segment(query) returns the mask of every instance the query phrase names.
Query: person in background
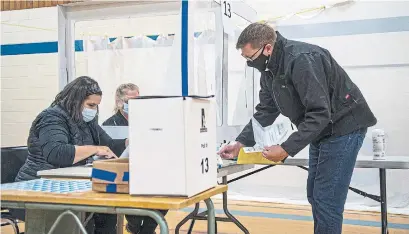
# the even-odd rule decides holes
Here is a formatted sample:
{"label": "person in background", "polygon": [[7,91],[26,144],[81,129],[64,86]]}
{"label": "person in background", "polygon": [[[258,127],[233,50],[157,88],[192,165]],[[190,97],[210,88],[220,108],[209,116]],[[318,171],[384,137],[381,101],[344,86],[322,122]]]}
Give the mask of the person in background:
{"label": "person in background", "polygon": [[[116,104],[114,110],[115,114],[108,119],[103,123],[103,126],[128,126],[128,100],[139,96],[139,89],[137,85],[131,83],[127,83],[119,86],[116,91],[115,102]],[[137,216],[125,215],[128,222],[126,227],[128,232],[138,234],[151,234],[155,233],[157,225],[156,221],[149,217]],[[159,210],[163,215],[167,215],[167,210]]]}
{"label": "person in background", "polygon": [[[291,134],[285,142],[280,145],[266,146],[262,154],[266,158],[275,162],[282,161],[289,156],[294,156],[309,144],[309,164],[307,184],[307,197],[312,207],[315,234],[341,234],[342,228],[344,207],[356,159],[363,142],[368,127],[375,125],[377,121],[361,92],[341,66],[337,63],[328,50],[315,45],[286,39],[267,24],[259,23],[253,23],[246,27],[242,32],[237,41],[236,48],[241,50],[242,56],[247,59],[248,66],[258,69],[261,73],[260,103],[257,105],[254,117],[263,127],[271,125],[280,114],[289,118],[297,127],[297,131]],[[235,143],[222,148],[218,153],[224,158],[231,158],[236,157],[243,146],[251,146],[255,144],[251,120],[237,138]]]}
{"label": "person in background", "polygon": [[[36,117],[31,126],[28,138],[28,156],[24,164],[19,171],[15,181],[25,181],[39,178],[37,172],[43,170],[48,170],[58,168],[85,165],[90,158],[95,155],[107,158],[117,158],[113,151],[122,152],[128,144],[128,139],[118,140],[114,140],[106,134],[97,122],[98,106],[101,102],[102,92],[97,82],[89,77],[82,76],[77,78],[65,86],[63,90],[56,96],[50,107],[44,110]],[[103,234],[111,234],[116,232],[116,227],[117,219],[116,215],[95,213],[93,217],[94,231],[88,233]]]}
{"label": "person in background", "polygon": [[139,87],[136,85],[132,83],[127,83],[119,86],[116,91],[114,112],[115,114],[108,119],[104,122],[103,121],[103,126],[128,126],[128,105],[127,101],[130,99],[135,98],[139,96]]}

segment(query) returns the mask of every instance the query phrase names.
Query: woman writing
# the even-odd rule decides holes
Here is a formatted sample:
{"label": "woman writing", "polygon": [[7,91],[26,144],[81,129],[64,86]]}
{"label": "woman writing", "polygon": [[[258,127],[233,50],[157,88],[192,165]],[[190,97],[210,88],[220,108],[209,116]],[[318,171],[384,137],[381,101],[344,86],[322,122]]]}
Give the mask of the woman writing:
{"label": "woman writing", "polygon": [[[38,178],[37,173],[38,171],[86,164],[94,155],[109,158],[116,158],[115,152],[122,152],[128,144],[128,140],[114,140],[104,132],[97,122],[98,105],[100,104],[102,96],[102,92],[97,82],[89,77],[82,76],[69,83],[56,97],[51,106],[40,113],[33,122],[29,133],[28,142],[28,156],[26,161],[20,170],[15,181],[24,181]],[[102,214],[94,214],[95,233],[115,233],[116,219],[116,215]]]}

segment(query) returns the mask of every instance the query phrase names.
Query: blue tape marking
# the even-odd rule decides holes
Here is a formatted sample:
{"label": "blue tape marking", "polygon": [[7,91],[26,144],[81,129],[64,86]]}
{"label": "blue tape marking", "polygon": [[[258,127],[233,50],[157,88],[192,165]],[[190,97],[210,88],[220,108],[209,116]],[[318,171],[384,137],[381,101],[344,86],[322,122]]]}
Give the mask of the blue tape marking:
{"label": "blue tape marking", "polygon": [[83,44],[83,40],[76,40],[75,43],[75,52],[83,52],[84,50]]}
{"label": "blue tape marking", "polygon": [[116,193],[117,191],[117,185],[115,184],[107,184],[106,188],[106,192],[111,193]]}
{"label": "blue tape marking", "polygon": [[181,67],[182,89],[182,96],[186,97],[187,95],[188,97],[188,1],[186,0],[182,0],[181,13]]}
{"label": "blue tape marking", "polygon": [[129,181],[129,172],[124,172],[124,174],[122,180],[122,181],[127,182]]}
{"label": "blue tape marking", "polygon": [[97,179],[103,180],[105,181],[114,182],[117,175],[116,173],[99,169],[93,168],[91,177]]}

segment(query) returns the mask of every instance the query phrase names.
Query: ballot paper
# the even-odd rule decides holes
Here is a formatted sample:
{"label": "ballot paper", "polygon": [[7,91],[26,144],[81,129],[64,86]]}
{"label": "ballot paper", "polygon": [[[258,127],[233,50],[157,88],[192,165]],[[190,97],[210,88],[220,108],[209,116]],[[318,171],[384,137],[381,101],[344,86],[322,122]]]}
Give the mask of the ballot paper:
{"label": "ballot paper", "polygon": [[122,153],[119,158],[129,158],[129,144],[124,151]]}
{"label": "ballot paper", "polygon": [[266,146],[270,146],[280,144],[289,131],[285,126],[284,122],[274,124],[270,126],[264,127],[253,117],[252,119],[252,123],[255,145],[252,147],[243,147],[240,151],[238,157],[237,164],[260,164],[264,165],[273,164],[280,164],[278,163],[271,161],[263,157],[262,152]]}
{"label": "ballot paper", "polygon": [[252,129],[253,127],[254,141],[257,143],[252,147],[247,147],[243,148],[243,149],[245,153],[256,152],[262,152],[264,148],[265,147],[279,144],[282,139],[287,135],[288,129],[286,128],[285,127],[283,122],[264,127],[253,117],[252,118]]}
{"label": "ballot paper", "polygon": [[104,131],[113,139],[124,139],[129,138],[128,127],[129,126],[101,126]]}

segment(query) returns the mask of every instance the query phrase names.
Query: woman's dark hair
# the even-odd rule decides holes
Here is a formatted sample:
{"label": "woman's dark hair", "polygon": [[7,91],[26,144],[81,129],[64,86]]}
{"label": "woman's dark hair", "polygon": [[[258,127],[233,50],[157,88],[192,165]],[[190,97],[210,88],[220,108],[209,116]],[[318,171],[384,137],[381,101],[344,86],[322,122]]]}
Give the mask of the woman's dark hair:
{"label": "woman's dark hair", "polygon": [[82,119],[82,105],[85,99],[89,96],[94,94],[98,95],[102,95],[102,92],[97,82],[91,78],[87,76],[82,76],[73,80],[72,82],[68,83],[60,93],[58,93],[55,99],[51,105],[52,106],[58,105],[65,109],[75,122],[79,123]]}

